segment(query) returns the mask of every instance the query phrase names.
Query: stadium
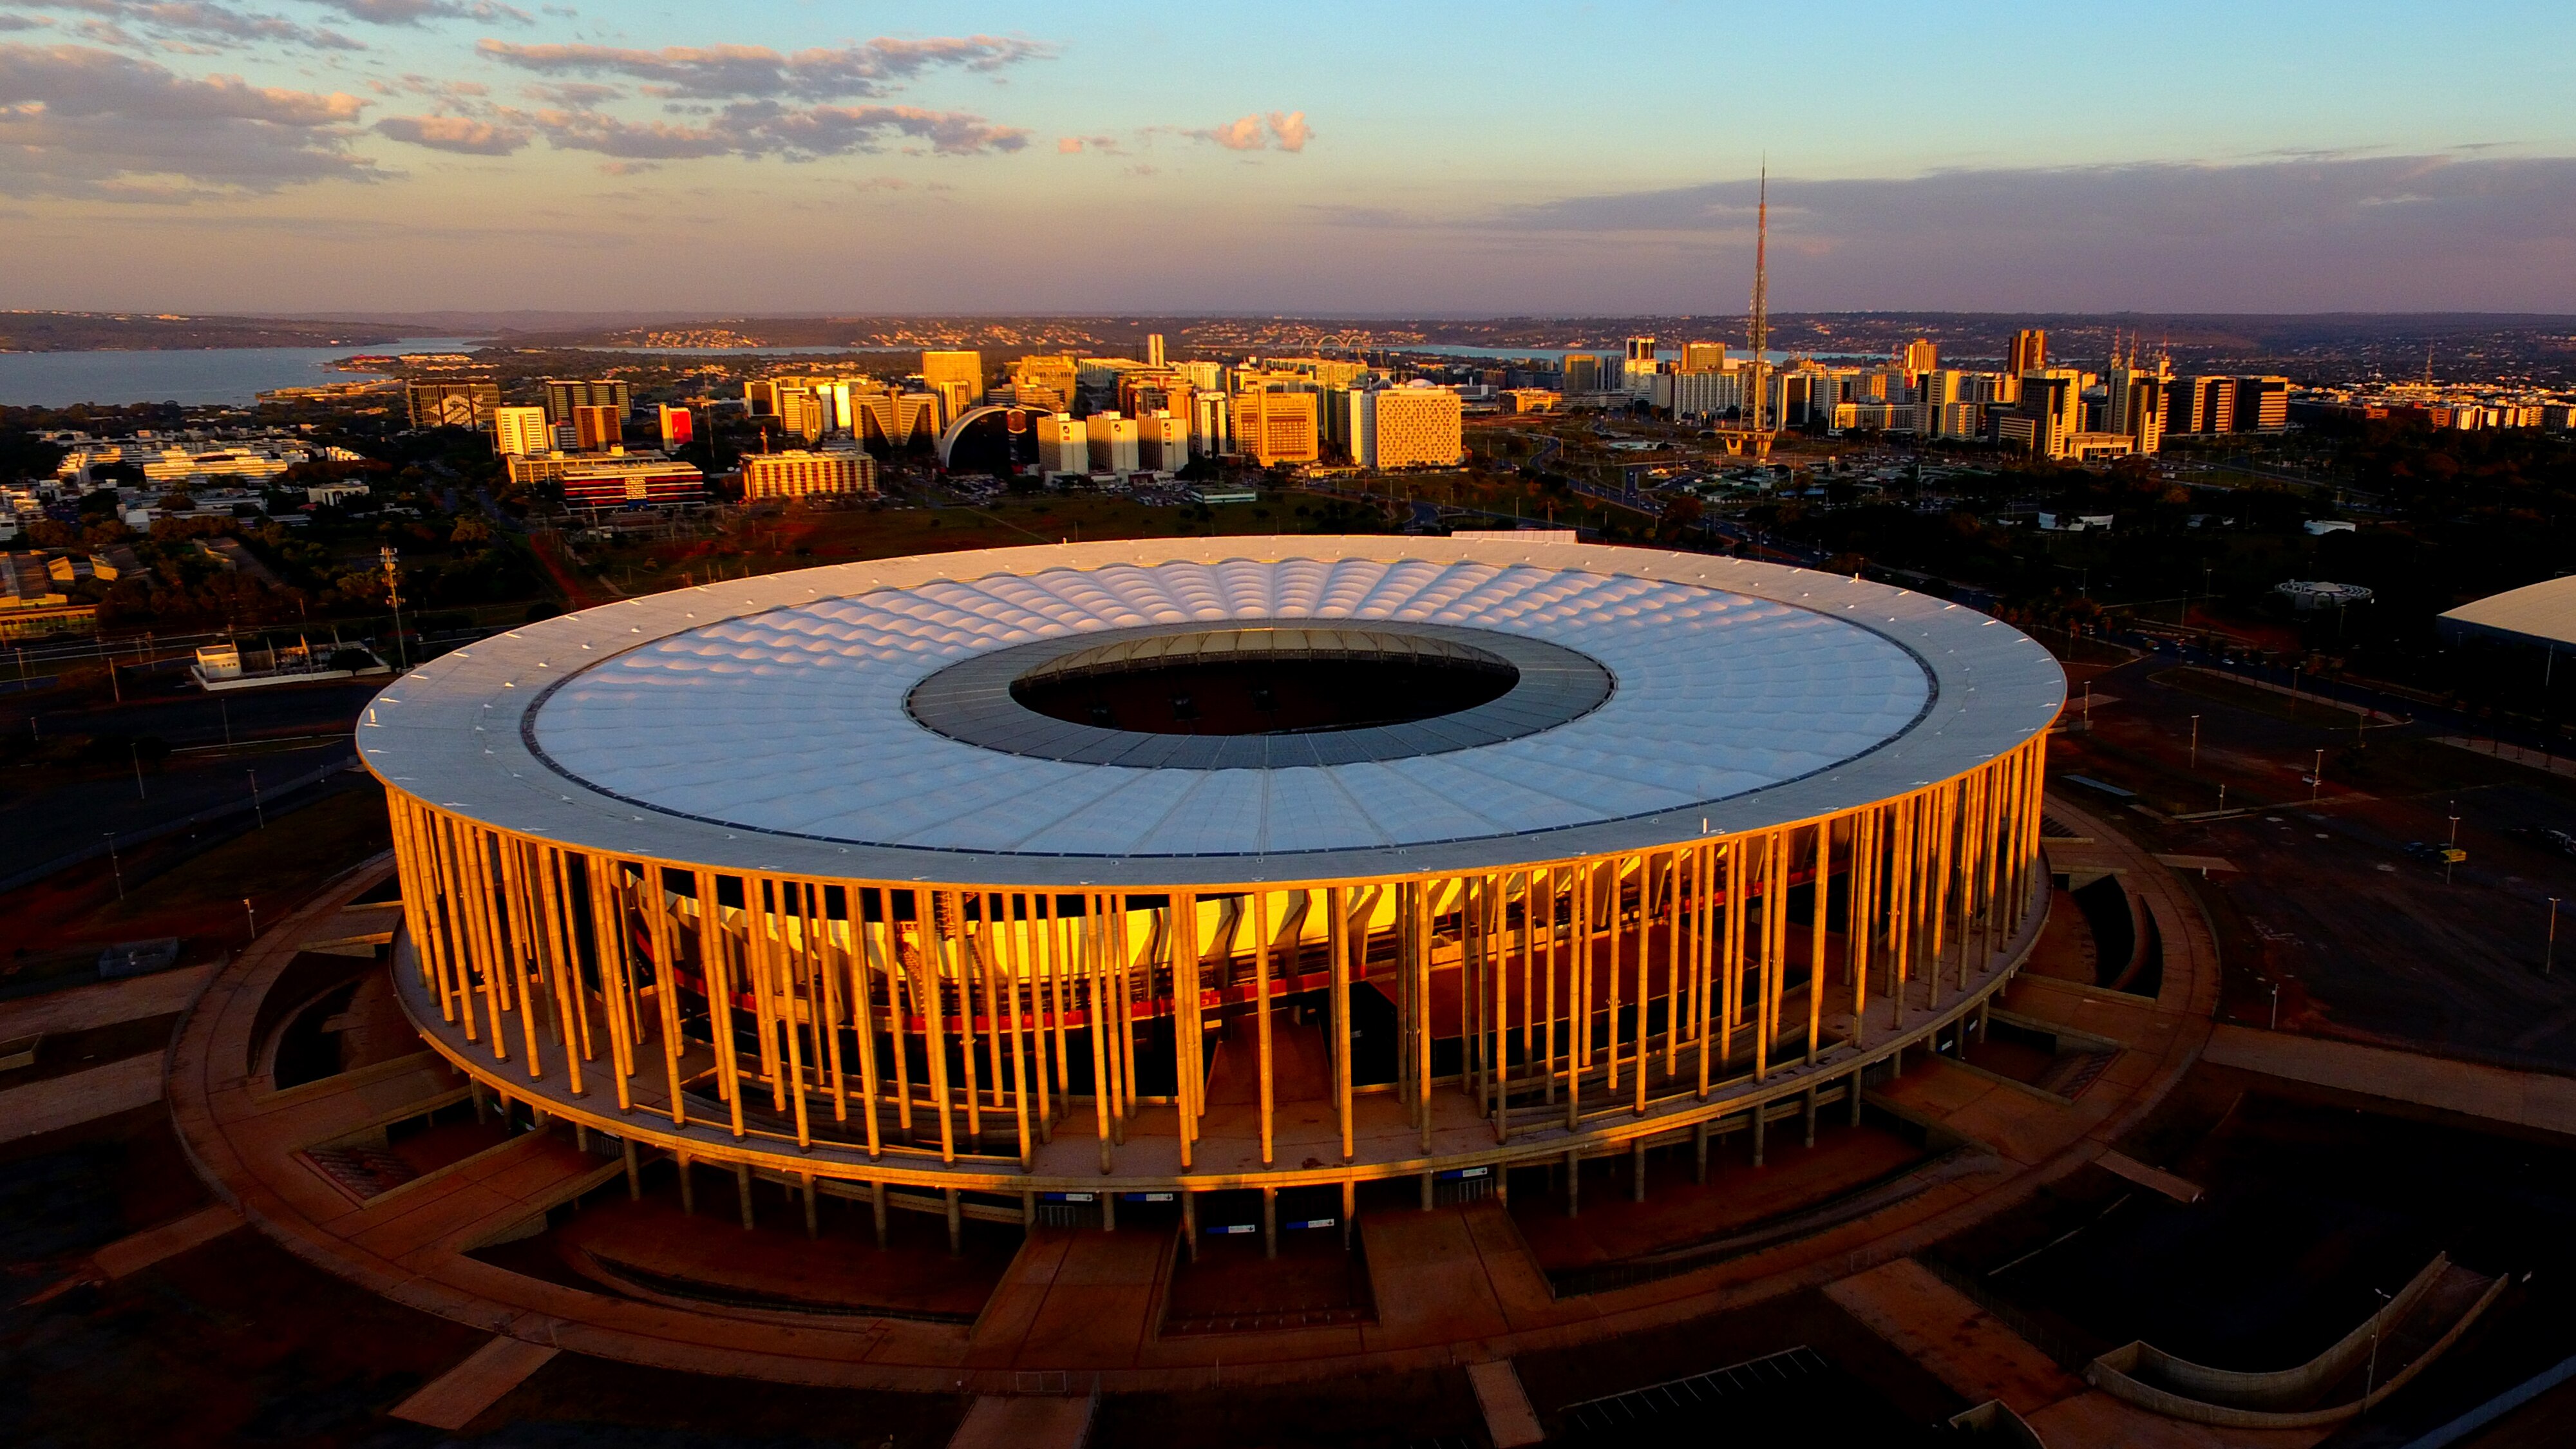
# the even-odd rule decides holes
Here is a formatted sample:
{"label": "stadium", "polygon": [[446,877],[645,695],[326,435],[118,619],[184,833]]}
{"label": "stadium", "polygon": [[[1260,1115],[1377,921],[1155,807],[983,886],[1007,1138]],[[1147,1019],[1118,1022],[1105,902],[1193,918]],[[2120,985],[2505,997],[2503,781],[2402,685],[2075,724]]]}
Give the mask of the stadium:
{"label": "stadium", "polygon": [[2066,691],[2051,656],[2009,625],[1921,593],[1770,564],[1502,533],[1441,539],[1288,536],[1076,544],[880,560],[706,585],[535,623],[423,665],[367,709],[358,742],[392,803],[404,922],[392,958],[402,1007],[433,1049],[503,1101],[679,1165],[681,1181],[775,1182],[871,1207],[882,1242],[889,1211],[1018,1223],[1108,1227],[1174,1208],[1190,1234],[1338,1227],[1347,1238],[1360,1188],[1418,1183],[1422,1203],[1579,1184],[1582,1159],[1661,1150],[1705,1168],[1712,1138],[1804,1132],[1922,1049],[1974,1020],[2031,949],[2049,896],[2040,846],[2044,740]]}

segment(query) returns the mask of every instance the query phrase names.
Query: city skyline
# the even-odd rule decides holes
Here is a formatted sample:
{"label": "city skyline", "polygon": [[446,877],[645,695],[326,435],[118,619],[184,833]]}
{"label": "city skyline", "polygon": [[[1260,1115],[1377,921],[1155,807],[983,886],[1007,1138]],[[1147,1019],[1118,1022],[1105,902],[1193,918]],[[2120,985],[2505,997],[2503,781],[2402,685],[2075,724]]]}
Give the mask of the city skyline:
{"label": "city skyline", "polygon": [[2576,130],[2556,101],[2576,15],[2509,5],[2471,32],[2385,7],[2286,6],[2210,32],[2113,33],[2112,23],[1956,26],[1893,8],[1855,12],[1823,29],[1735,11],[1613,6],[1570,12],[1311,11],[1289,16],[891,6],[858,17],[775,3],[646,15],[446,0],[268,0],[260,4],[0,1],[0,239],[18,263],[0,306],[269,312],[450,307],[1395,313],[1738,313],[1745,303],[1757,168],[1771,168],[1774,302],[1780,310],[2576,311]]}

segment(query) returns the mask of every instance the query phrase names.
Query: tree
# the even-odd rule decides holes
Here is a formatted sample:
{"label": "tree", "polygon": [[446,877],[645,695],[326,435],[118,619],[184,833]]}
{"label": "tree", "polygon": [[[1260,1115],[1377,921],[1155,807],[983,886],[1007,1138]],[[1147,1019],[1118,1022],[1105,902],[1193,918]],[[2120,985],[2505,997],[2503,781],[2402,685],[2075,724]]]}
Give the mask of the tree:
{"label": "tree", "polygon": [[493,529],[482,517],[472,514],[463,514],[458,517],[450,537],[450,542],[460,546],[480,546],[489,543],[493,537]]}

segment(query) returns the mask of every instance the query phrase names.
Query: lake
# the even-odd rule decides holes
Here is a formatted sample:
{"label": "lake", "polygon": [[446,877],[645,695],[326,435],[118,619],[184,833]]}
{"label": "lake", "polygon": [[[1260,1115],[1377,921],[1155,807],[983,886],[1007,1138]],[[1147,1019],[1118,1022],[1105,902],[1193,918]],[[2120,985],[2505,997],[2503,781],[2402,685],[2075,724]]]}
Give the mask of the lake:
{"label": "lake", "polygon": [[330,362],[358,354],[469,351],[488,344],[479,339],[414,338],[370,346],[0,353],[0,405],[62,407],[82,403],[109,405],[142,402],[173,402],[190,405],[251,404],[262,390],[350,381],[366,375],[332,368]]}

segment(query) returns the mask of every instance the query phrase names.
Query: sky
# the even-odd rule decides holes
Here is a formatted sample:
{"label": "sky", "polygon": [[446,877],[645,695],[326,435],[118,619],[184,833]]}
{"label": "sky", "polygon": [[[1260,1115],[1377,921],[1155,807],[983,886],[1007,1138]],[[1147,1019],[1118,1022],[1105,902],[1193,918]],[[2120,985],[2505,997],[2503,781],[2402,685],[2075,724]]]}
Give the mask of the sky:
{"label": "sky", "polygon": [[0,307],[211,312],[648,309],[692,313],[1203,313],[1389,315],[1739,314],[1749,288],[1757,173],[1768,164],[1775,310],[2222,311],[2576,310],[2576,4],[2491,3],[2455,19],[2421,5],[2272,3],[2215,9],[2098,4],[1753,6],[1732,3],[1111,5],[429,0],[0,0]]}

